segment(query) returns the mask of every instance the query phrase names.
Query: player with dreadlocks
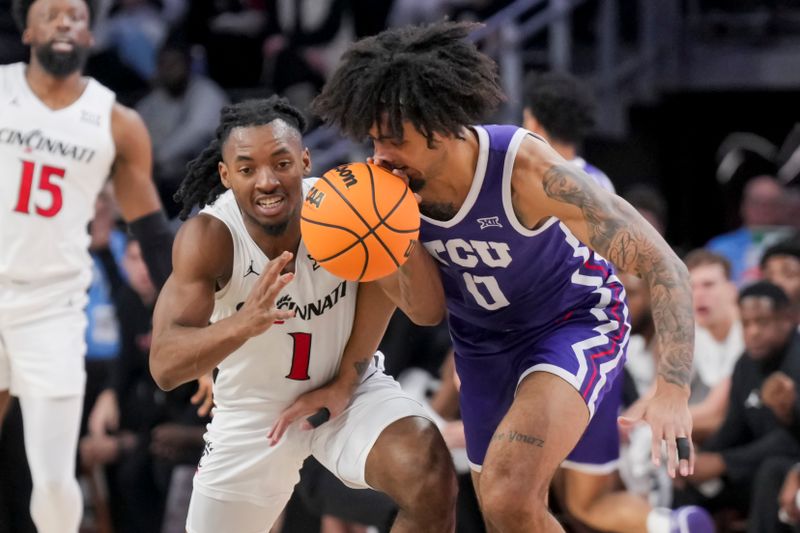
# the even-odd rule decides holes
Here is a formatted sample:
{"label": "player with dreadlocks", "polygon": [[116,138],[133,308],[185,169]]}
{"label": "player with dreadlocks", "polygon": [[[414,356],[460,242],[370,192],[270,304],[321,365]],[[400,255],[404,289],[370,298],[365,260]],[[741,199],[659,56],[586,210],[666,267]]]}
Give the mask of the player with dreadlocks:
{"label": "player with dreadlocks", "polygon": [[[402,392],[394,380],[382,372],[382,355],[375,352],[394,307],[377,284],[347,282],[318,267],[302,243],[299,224],[302,199],[315,180],[302,178],[311,170],[310,154],[303,146],[304,118],[282,98],[246,101],[223,109],[216,137],[191,166],[177,194],[184,218],[196,204],[204,208],[182,226],[175,241],[174,272],[165,285],[155,308],[151,371],[158,384],[167,390],[219,368],[214,387],[216,411],[205,437],[206,447],[197,472],[187,522],[187,532],[268,531],[289,499],[304,459],[311,454],[350,487],[382,490],[395,500],[399,508],[393,532],[445,532],[454,530],[455,474],[445,443],[421,406]],[[298,424],[292,422],[323,410],[323,418]],[[431,261],[421,250],[409,261]]]}
{"label": "player with dreadlocks", "polygon": [[[84,368],[87,290],[92,276],[87,227],[93,216],[96,197],[110,175],[122,216],[139,240],[152,278],[160,285],[170,273],[172,236],[151,177],[151,147],[147,130],[136,112],[117,103],[113,92],[82,73],[93,39],[90,29],[91,4],[82,0],[14,0],[11,11],[30,50],[30,62],[0,65],[0,202],[0,422],[11,394],[18,396],[24,421],[24,439],[33,482],[30,510],[39,533],[73,533],[78,530],[82,509],[80,488],[75,478],[75,460],[86,376]],[[113,421],[101,430],[113,430]]]}
{"label": "player with dreadlocks", "polygon": [[[602,189],[580,169],[568,163],[540,137],[515,126],[479,126],[503,99],[494,62],[465,40],[473,24],[444,22],[431,25],[389,30],[351,45],[312,107],[321,118],[359,140],[369,136],[374,146],[373,159],[407,181],[421,197],[422,226],[419,239],[434,257],[445,291],[449,325],[456,353],[456,367],[462,383],[460,401],[473,477],[484,515],[491,531],[564,531],[546,508],[550,480],[561,463],[605,444],[580,440],[597,406],[622,367],[629,329],[623,289],[614,269],[635,271],[649,283],[661,354],[657,392],[636,414],[653,428],[653,459],[659,461],[662,439],[667,441],[669,472],[687,475],[692,471],[691,419],[687,405],[694,329],[687,270],[665,242],[628,203]],[[432,313],[441,302],[414,286],[412,276],[423,277],[416,269],[427,264],[420,261],[401,267],[399,304],[413,320],[423,308]]]}

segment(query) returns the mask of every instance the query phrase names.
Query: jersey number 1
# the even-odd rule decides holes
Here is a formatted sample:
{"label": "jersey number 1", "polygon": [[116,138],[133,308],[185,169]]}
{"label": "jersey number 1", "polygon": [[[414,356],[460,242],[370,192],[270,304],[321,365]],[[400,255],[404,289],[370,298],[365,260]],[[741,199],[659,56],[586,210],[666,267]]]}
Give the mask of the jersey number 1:
{"label": "jersey number 1", "polygon": [[[50,206],[44,207],[35,204],[35,211],[37,215],[47,218],[53,217],[60,212],[63,204],[62,190],[59,183],[51,181],[52,177],[64,178],[65,169],[42,164],[39,173],[39,178],[37,186],[38,190],[46,192],[51,196]],[[19,196],[14,211],[25,214],[30,214],[31,195],[36,167],[35,162],[22,160],[23,165]]]}
{"label": "jersey number 1", "polygon": [[296,332],[288,334],[293,338],[293,350],[292,363],[290,371],[286,378],[301,381],[310,379],[308,372],[309,368],[310,358],[311,334],[307,333]]}

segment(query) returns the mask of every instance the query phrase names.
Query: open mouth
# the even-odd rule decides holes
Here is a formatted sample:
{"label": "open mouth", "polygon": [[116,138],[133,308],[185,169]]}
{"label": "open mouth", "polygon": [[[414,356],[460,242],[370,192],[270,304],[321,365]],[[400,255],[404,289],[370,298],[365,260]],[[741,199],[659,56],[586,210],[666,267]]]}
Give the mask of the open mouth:
{"label": "open mouth", "polygon": [[273,195],[268,196],[262,196],[256,199],[255,206],[258,212],[263,216],[273,216],[279,213],[282,209],[286,201],[283,196]]}
{"label": "open mouth", "polygon": [[74,44],[71,40],[65,39],[54,39],[51,43],[51,50],[59,52],[72,52],[75,48]]}

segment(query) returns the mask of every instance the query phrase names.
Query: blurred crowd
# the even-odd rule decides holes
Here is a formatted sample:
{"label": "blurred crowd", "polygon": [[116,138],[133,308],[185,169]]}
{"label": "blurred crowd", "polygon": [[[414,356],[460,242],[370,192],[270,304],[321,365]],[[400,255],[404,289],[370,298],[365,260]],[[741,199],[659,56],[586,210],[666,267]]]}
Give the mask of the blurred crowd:
{"label": "blurred crowd", "polygon": [[[741,225],[711,239],[705,247],[692,250],[672,242],[689,268],[696,320],[694,370],[691,396],[697,463],[693,476],[675,481],[650,461],[650,437],[648,427],[625,428],[617,484],[657,506],[701,505],[713,513],[720,531],[779,532],[800,531],[800,218],[799,191],[767,174],[748,178],[739,208]],[[178,209],[172,199],[186,165],[210,141],[221,109],[228,101],[278,92],[303,109],[315,96],[347,43],[390,26],[436,20],[444,16],[483,19],[509,2],[470,0],[428,0],[372,2],[365,0],[104,0],[96,5],[94,31],[97,42],[87,72],[117,91],[121,101],[135,106],[147,124],[154,146],[154,176],[167,211],[174,217]],[[152,309],[157,295],[136,243],[122,226],[109,189],[97,201],[95,218],[90,228],[95,277],[89,293],[86,367],[88,378],[79,454],[80,478],[86,498],[85,531],[112,532],[183,532],[194,470],[203,449],[202,435],[208,419],[195,383],[164,393],[153,382],[148,367]],[[446,325],[430,328],[414,326],[399,312],[392,321],[380,349],[387,355],[387,371],[428,407],[450,447],[460,478],[458,532],[485,531],[470,480],[458,410],[458,382]],[[298,486],[275,531],[342,533],[388,531],[396,510],[390,499],[373,491],[348,489],[311,458],[304,466]],[[653,392],[658,353],[647,285],[635,277],[624,275],[632,328],[624,376],[626,410]],[[19,409],[11,409],[0,436],[0,533],[35,531],[28,514],[30,483],[21,438]],[[669,224],[669,207],[656,186],[641,184],[619,191],[663,236]],[[525,125],[558,145],[566,137],[544,115],[534,90],[526,85]],[[0,0],[0,64],[26,58],[8,14],[8,2]],[[574,160],[592,124],[591,105],[569,133],[566,158]],[[556,499],[553,506],[574,531],[590,531]]]}

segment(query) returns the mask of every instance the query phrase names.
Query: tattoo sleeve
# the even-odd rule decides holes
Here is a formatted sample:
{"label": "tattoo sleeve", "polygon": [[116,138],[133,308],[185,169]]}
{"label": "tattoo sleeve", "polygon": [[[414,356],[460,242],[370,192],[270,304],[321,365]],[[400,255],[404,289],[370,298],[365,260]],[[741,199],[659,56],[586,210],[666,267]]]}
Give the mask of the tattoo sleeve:
{"label": "tattoo sleeve", "polygon": [[580,208],[588,230],[589,245],[623,271],[634,272],[648,282],[652,303],[652,312],[660,348],[659,373],[667,382],[682,386],[689,384],[693,354],[694,324],[688,276],[685,266],[658,234],[627,204],[616,197],[600,192],[589,182],[591,178],[571,165],[554,165],[543,176],[544,193],[550,198]]}

